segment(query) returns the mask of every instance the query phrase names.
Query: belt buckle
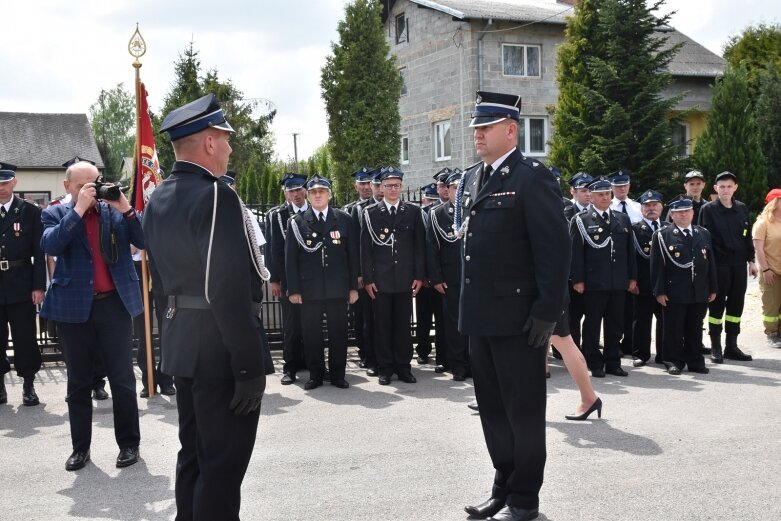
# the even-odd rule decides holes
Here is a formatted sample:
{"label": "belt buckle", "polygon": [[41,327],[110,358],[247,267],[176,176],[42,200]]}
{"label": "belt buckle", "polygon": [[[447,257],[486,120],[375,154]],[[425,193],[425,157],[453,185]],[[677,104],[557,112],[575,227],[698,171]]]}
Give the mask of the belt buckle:
{"label": "belt buckle", "polygon": [[168,307],[166,311],[165,318],[170,320],[171,319],[172,319],[175,313],[176,307],[176,296],[168,296]]}
{"label": "belt buckle", "polygon": [[7,260],[0,260],[0,271],[8,271],[10,268],[9,261]]}

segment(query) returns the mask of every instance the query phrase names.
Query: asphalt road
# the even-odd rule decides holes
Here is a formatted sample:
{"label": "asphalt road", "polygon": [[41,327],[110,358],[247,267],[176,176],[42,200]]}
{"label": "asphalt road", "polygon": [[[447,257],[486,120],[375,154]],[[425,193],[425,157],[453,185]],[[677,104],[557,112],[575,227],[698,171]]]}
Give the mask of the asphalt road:
{"label": "asphalt road", "polygon": [[[623,362],[631,376],[593,380],[604,403],[603,418],[584,422],[565,421],[563,415],[573,411],[578,401],[577,389],[559,361],[552,361],[548,397],[548,458],[540,508],[540,520],[779,520],[781,512],[781,349],[766,348],[755,282],[751,282],[740,345],[755,356],[755,362],[710,365],[711,374],[670,376],[654,365],[634,370],[628,358]],[[347,378],[353,387],[343,390],[327,386],[306,393],[301,380],[294,386],[281,386],[279,372],[269,380],[253,457],[243,487],[242,520],[465,520],[463,505],[488,498],[493,473],[483,440],[478,416],[465,407],[474,395],[470,379],[461,384],[433,372],[433,366],[412,367],[419,383],[411,385],[395,381],[383,388],[356,366],[352,355]],[[21,407],[21,379],[6,376],[10,404],[0,406],[0,520],[170,520],[174,518],[174,465],[178,448],[175,398],[139,399],[143,461],[121,471],[113,466],[118,451],[113,437],[111,401],[95,402],[92,462],[79,472],[66,472],[63,465],[71,450],[65,397],[65,367],[49,364],[41,371],[37,388],[42,404],[36,407]]]}

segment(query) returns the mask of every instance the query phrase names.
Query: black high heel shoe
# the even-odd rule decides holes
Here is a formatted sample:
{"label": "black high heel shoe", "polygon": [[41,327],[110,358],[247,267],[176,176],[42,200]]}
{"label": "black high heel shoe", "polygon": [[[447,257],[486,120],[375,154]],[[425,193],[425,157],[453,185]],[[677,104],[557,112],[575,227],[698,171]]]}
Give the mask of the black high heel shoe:
{"label": "black high heel shoe", "polygon": [[565,415],[566,420],[582,421],[587,420],[590,415],[596,410],[599,418],[601,418],[602,404],[601,398],[597,398],[596,400],[587,411],[580,415]]}

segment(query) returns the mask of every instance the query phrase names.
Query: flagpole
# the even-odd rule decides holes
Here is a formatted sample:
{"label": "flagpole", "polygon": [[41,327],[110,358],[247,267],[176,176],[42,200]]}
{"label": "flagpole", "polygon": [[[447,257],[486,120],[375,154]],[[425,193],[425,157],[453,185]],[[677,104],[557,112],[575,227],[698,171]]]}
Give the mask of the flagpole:
{"label": "flagpole", "polygon": [[[135,69],[136,133],[135,165],[137,169],[142,168],[141,135],[141,97],[143,93],[143,86],[140,79],[140,69],[142,65],[139,59],[146,51],[146,45],[139,31],[137,22],[135,31],[128,45],[128,51],[135,59],[132,65]],[[147,388],[151,399],[155,394],[154,377],[154,363],[151,334],[151,323],[149,295],[149,276],[146,251],[141,249],[142,277],[142,291],[144,314],[144,324],[147,376]],[[134,172],[134,179],[139,178]],[[135,207],[136,200],[131,203]],[[143,187],[136,187],[140,191]]]}

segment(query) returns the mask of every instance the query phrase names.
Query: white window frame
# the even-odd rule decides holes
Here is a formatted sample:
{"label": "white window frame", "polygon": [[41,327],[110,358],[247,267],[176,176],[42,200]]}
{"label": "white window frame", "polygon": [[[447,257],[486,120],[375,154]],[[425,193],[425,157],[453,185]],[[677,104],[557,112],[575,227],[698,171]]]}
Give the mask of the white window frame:
{"label": "white window frame", "polygon": [[[445,155],[444,155],[446,146],[445,137],[450,134],[451,126],[451,119],[438,121],[433,123],[433,137],[432,141],[433,145],[434,160],[438,162],[441,161],[447,161],[451,159],[451,155]],[[451,140],[451,153],[452,155],[452,138]],[[439,131],[440,127],[444,129],[443,131]],[[439,154],[441,149],[442,155]]]}
{"label": "white window frame", "polygon": [[[405,13],[401,13],[394,18],[394,23],[395,39],[396,45],[409,42],[409,35],[408,18],[406,18]],[[404,20],[404,27],[401,33],[399,33],[399,27],[398,22],[400,18]]]}
{"label": "white window frame", "polygon": [[[503,43],[501,51],[502,65],[502,75],[506,77],[538,78],[542,78],[542,45],[522,44],[509,44]],[[524,74],[507,74],[505,66],[505,47],[519,47],[523,48],[523,64]],[[538,67],[539,74],[535,75],[528,75],[528,48],[534,48],[538,49],[539,60]]]}
{"label": "white window frame", "polygon": [[[548,146],[550,127],[548,118],[544,116],[524,116],[520,118],[519,125],[523,125],[523,130],[524,142],[520,144],[520,131],[519,136],[518,148],[525,156],[532,157],[546,157],[549,153],[549,146]],[[531,133],[530,131],[531,127],[530,120],[543,120],[543,137],[544,139],[542,151],[530,151]]]}
{"label": "white window frame", "polygon": [[409,164],[409,137],[407,133],[401,134],[400,139],[401,143],[400,150],[400,164],[405,165]]}
{"label": "white window frame", "polygon": [[[691,154],[690,149],[691,139],[690,126],[688,122],[684,121],[679,121],[677,122],[671,122],[671,143],[672,141],[672,125],[678,125],[684,129],[684,144],[685,150],[684,155],[678,154],[678,157],[689,157]],[[676,149],[678,146],[676,144]]]}

